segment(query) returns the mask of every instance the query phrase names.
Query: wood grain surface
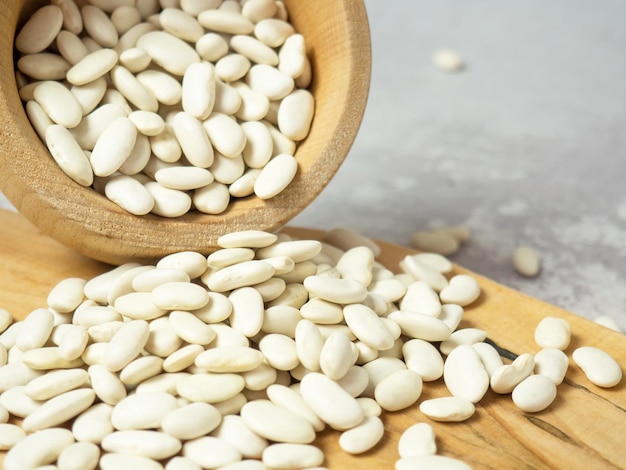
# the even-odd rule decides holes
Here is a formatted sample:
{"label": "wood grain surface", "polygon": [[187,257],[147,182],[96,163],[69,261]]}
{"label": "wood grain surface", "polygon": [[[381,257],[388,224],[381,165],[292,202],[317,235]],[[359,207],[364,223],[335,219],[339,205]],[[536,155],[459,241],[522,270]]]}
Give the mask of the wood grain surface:
{"label": "wood grain surface", "polygon": [[[590,383],[576,365],[570,362],[570,368],[554,402],[547,410],[537,413],[523,413],[514,406],[509,395],[499,395],[490,391],[478,405],[475,415],[464,423],[440,423],[432,421],[420,413],[416,404],[405,411],[383,414],[386,433],[380,444],[371,451],[359,456],[348,455],[338,447],[338,433],[331,430],[320,433],[317,442],[325,451],[327,458],[326,465],[332,469],[360,468],[390,470],[398,457],[397,444],[402,431],[416,422],[429,422],[434,426],[439,453],[463,460],[475,469],[605,469],[626,468],[626,379],[614,388],[604,389]],[[7,309],[20,319],[37,307],[45,306],[47,293],[59,280],[72,276],[90,277],[111,267],[85,258],[46,236],[21,216],[0,210],[0,307]],[[477,275],[482,290],[481,297],[468,309],[460,326],[486,329],[490,339],[503,348],[517,354],[539,350],[533,339],[535,325],[547,315],[566,318],[571,323],[572,341],[566,352],[570,354],[575,348],[585,345],[600,347],[609,353],[626,369],[626,336],[505,287]],[[380,259],[390,269],[397,271],[398,260],[413,250],[407,248],[380,242],[383,249]],[[420,400],[448,394],[442,381],[426,383]],[[315,230],[287,228],[290,233],[302,238],[320,238],[324,233]],[[454,272],[468,272],[457,266]]]}

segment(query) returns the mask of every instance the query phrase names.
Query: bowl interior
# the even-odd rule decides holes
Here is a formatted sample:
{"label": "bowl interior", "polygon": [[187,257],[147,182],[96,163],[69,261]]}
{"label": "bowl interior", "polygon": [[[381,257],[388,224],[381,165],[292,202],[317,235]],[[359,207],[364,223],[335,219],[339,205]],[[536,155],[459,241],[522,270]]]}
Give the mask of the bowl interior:
{"label": "bowl interior", "polygon": [[339,2],[335,0],[319,0],[315,2],[285,1],[292,24],[305,38],[313,70],[313,81],[310,88],[315,98],[315,113],[309,135],[298,146],[295,156],[299,163],[299,172],[288,188],[276,197],[263,201],[253,196],[232,201],[226,212],[218,215],[208,215],[193,211],[179,218],[170,219],[152,215],[139,217],[129,214],[93,190],[76,184],[60,170],[32,128],[18,95],[15,79],[13,42],[16,29],[35,8],[47,2],[9,0],[0,19],[0,116],[2,120],[0,146],[0,188],[19,211],[42,231],[68,246],[94,259],[114,264],[130,261],[147,262],[176,251],[191,250],[207,253],[215,249],[217,239],[221,234],[237,230],[256,229],[272,231],[280,228],[315,199],[332,178],[343,162],[356,136],[366,105],[370,79],[371,56],[369,30],[365,8],[361,1]]}

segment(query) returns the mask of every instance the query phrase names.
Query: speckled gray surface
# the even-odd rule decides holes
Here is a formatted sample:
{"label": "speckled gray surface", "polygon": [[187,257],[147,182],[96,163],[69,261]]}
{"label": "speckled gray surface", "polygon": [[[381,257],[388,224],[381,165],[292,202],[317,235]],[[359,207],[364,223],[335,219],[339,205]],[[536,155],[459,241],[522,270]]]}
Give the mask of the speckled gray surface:
{"label": "speckled gray surface", "polygon": [[[322,194],[291,223],[326,228],[342,225],[382,239],[406,245],[412,231],[440,225],[467,225],[473,237],[452,259],[469,269],[590,319],[609,314],[626,330],[626,54],[626,3],[621,1],[574,0],[509,2],[452,0],[436,1],[395,0],[391,2],[366,1],[372,38],[373,68],[369,102],[360,132],[344,165]],[[543,256],[543,271],[537,279],[526,279],[514,273],[509,256],[519,242],[534,246]],[[468,67],[461,73],[445,74],[433,67],[430,60],[433,51],[448,46],[462,55]]]}
{"label": "speckled gray surface", "polygon": [[[626,81],[626,3],[621,0],[528,0],[521,2],[490,0],[396,0],[392,1],[366,0],[372,37],[373,67],[369,102],[360,132],[346,161],[324,192],[291,223],[324,229],[343,226],[395,243],[407,244],[412,231],[444,225],[467,225],[473,236],[452,259],[475,272],[586,317],[611,316],[626,330]],[[521,242],[535,247],[543,256],[543,270],[539,278],[526,279],[514,273],[510,259],[514,247]],[[443,46],[459,51],[468,66],[462,73],[446,74],[432,67],[431,54]],[[0,197],[0,207],[8,203]]]}

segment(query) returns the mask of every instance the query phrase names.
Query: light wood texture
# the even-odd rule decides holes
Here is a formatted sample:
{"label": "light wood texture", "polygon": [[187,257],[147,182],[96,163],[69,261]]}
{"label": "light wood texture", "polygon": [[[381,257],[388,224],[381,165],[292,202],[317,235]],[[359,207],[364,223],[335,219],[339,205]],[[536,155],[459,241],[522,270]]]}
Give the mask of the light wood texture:
{"label": "light wood texture", "polygon": [[220,234],[251,228],[274,230],[282,226],[313,201],[332,178],[344,160],[360,126],[369,90],[371,58],[369,29],[364,5],[361,0],[340,1],[332,0],[318,0],[314,2],[285,1],[292,24],[305,36],[314,76],[311,89],[316,101],[314,120],[308,137],[299,145],[296,154],[300,169],[295,179],[283,193],[267,201],[252,197],[236,200],[224,214],[208,215],[194,211],[174,220],[151,215],[139,217],[127,213],[94,191],[77,185],[59,169],[31,127],[18,96],[13,69],[13,40],[16,29],[26,15],[22,10],[24,3],[32,10],[34,3],[27,0],[7,0],[0,16],[0,188],[20,212],[46,233],[70,247],[94,259],[116,264],[131,260],[146,261],[160,257],[169,252],[186,249],[207,252],[213,249]]}
{"label": "light wood texture", "polygon": [[[476,414],[466,422],[455,424],[432,422],[419,412],[417,405],[403,411],[384,415],[386,435],[374,450],[359,456],[348,455],[337,446],[338,432],[324,431],[317,440],[326,453],[328,467],[332,469],[361,468],[389,470],[398,457],[397,442],[402,432],[413,423],[425,421],[434,425],[439,453],[464,460],[475,469],[602,469],[626,468],[626,447],[623,442],[626,431],[626,378],[615,388],[605,389],[592,385],[572,362],[564,383],[559,386],[557,399],[546,411],[533,414],[521,412],[513,405],[509,395],[498,395],[490,391],[478,405]],[[47,293],[61,279],[72,276],[89,277],[106,270],[108,266],[80,256],[45,235],[19,215],[0,210],[0,306],[9,310],[18,318],[22,318],[31,310],[45,305]],[[481,297],[466,313],[461,326],[483,328],[498,345],[517,354],[539,351],[533,339],[535,325],[544,317],[550,315],[567,319],[571,325],[573,336],[567,354],[582,345],[598,346],[608,352],[625,368],[626,364],[626,336],[500,285],[477,275],[482,291]],[[380,259],[388,268],[397,271],[398,260],[413,250],[381,242],[383,249]],[[425,384],[420,400],[447,395],[442,380]],[[287,227],[289,232],[301,238],[323,237],[323,232]],[[457,267],[455,272],[468,272]]]}

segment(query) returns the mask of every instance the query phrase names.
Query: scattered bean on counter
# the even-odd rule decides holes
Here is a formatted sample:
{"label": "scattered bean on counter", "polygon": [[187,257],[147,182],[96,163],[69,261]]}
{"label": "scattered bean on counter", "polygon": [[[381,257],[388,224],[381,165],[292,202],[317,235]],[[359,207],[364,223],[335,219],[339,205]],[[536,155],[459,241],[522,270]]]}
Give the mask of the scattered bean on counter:
{"label": "scattered bean on counter", "polygon": [[310,91],[311,69],[304,38],[290,23],[283,3],[275,0],[184,2],[139,2],[135,5],[117,2],[55,0],[35,11],[16,35],[18,89],[30,121],[59,167],[78,184],[96,189],[126,211],[139,216],[151,213],[166,217],[178,217],[193,209],[208,214],[222,214],[234,199],[254,195],[262,199],[271,199],[288,187],[298,171],[298,162],[294,155],[297,144],[308,135],[316,104]]}

